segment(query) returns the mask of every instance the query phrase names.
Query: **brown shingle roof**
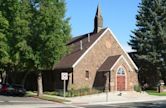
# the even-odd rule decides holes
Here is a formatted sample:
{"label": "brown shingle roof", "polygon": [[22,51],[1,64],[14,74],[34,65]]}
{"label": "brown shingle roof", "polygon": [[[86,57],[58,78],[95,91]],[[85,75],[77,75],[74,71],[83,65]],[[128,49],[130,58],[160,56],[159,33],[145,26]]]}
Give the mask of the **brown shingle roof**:
{"label": "brown shingle roof", "polygon": [[[83,53],[84,55],[84,53],[95,41],[106,29],[107,28],[103,29],[100,32],[96,33],[89,33],[85,34],[78,37],[73,38],[69,43],[66,44],[70,47],[68,48],[71,48],[71,52],[69,54],[62,58],[60,62],[54,66],[55,71],[57,69],[71,69],[73,64],[80,58]],[[82,40],[83,48],[81,51],[80,47],[80,40]],[[88,42],[88,34],[90,35],[90,42]]]}
{"label": "brown shingle roof", "polygon": [[112,56],[108,57],[100,67],[98,70],[100,72],[106,71],[110,71],[110,70],[115,63],[121,55],[115,55],[117,56]]}

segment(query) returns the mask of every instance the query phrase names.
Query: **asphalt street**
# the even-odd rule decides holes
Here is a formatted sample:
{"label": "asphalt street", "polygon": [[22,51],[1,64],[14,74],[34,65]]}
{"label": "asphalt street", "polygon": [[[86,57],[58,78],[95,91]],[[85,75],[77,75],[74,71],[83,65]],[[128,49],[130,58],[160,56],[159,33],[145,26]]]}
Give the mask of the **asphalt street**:
{"label": "asphalt street", "polygon": [[113,104],[97,105],[67,105],[54,102],[42,100],[36,98],[30,97],[20,97],[4,96],[0,96],[0,108],[166,108],[166,100],[164,101],[155,101],[147,102],[129,103],[117,104]]}
{"label": "asphalt street", "polygon": [[101,105],[85,105],[80,107],[85,108],[166,108],[166,100],[164,101],[158,101],[144,102],[134,103],[130,103],[116,104]]}
{"label": "asphalt street", "polygon": [[69,106],[71,105],[66,105],[54,102],[42,100],[37,98],[29,97],[21,97],[5,96],[1,96],[0,94],[0,108],[73,108]]}

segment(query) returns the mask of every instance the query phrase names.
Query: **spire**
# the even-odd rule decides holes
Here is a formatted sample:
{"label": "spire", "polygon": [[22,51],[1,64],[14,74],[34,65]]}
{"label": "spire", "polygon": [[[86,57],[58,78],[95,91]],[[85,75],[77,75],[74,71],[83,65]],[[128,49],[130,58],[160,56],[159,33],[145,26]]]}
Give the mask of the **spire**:
{"label": "spire", "polygon": [[94,20],[94,32],[97,33],[102,29],[103,25],[103,18],[101,14],[100,2],[97,7],[96,14]]}

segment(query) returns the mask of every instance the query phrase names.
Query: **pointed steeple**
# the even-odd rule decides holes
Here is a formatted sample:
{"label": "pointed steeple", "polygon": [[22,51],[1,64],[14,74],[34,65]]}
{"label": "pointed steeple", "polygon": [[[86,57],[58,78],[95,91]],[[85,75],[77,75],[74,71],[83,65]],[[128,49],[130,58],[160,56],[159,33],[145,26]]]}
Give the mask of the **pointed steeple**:
{"label": "pointed steeple", "polygon": [[100,2],[97,7],[96,14],[94,20],[94,33],[97,33],[102,29],[103,25],[103,18],[101,14]]}

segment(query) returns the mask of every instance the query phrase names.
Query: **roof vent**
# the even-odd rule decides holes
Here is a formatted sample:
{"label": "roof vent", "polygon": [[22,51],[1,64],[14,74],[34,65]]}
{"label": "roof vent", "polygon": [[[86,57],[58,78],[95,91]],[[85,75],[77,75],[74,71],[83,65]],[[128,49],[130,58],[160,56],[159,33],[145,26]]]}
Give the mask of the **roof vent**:
{"label": "roof vent", "polygon": [[83,49],[82,40],[80,40],[80,50],[82,50]]}
{"label": "roof vent", "polygon": [[90,42],[90,34],[88,34],[88,42]]}

